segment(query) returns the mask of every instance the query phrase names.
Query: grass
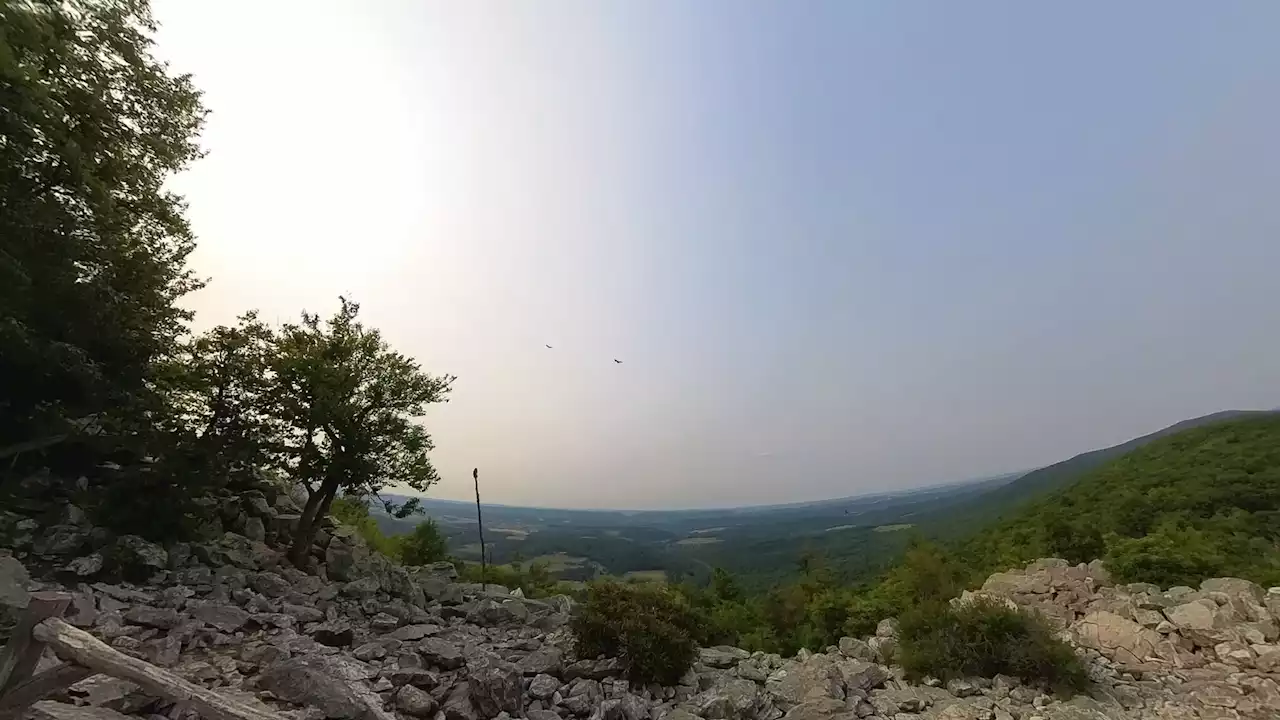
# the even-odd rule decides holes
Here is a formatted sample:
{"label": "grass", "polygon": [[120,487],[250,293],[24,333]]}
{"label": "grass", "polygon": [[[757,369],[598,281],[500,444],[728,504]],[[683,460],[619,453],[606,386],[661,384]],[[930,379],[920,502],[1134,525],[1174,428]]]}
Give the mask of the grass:
{"label": "grass", "polygon": [[686,546],[708,545],[722,542],[722,538],[710,537],[694,537],[692,538],[686,538],[676,541],[675,545]]}
{"label": "grass", "polygon": [[903,524],[895,524],[883,525],[873,528],[873,531],[878,532],[892,532],[910,529],[915,525],[908,523]]}
{"label": "grass", "polygon": [[632,571],[624,574],[623,578],[627,580],[636,580],[646,582],[666,583],[667,579],[666,571],[660,570],[643,570],[641,571]]}

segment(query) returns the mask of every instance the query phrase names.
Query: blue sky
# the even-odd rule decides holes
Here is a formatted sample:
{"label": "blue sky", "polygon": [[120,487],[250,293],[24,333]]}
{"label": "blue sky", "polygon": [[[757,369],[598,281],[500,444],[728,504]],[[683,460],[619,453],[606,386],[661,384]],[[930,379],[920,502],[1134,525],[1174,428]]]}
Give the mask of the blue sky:
{"label": "blue sky", "polygon": [[1036,466],[1223,408],[1280,406],[1280,313],[1275,290],[1280,258],[1280,48],[1280,5],[1269,3],[766,2],[352,3],[156,2],[160,53],[194,76],[213,112],[204,141],[211,155],[174,183],[188,198],[201,245],[193,262],[215,282],[191,300],[202,326],[226,321],[248,306],[283,320],[304,308],[328,312],[341,292],[361,300],[368,319],[431,370],[460,376],[452,402],[428,416],[444,480],[435,495],[465,498],[471,466],[481,466],[494,502],[582,507],[683,507],[801,500],[936,483]]}

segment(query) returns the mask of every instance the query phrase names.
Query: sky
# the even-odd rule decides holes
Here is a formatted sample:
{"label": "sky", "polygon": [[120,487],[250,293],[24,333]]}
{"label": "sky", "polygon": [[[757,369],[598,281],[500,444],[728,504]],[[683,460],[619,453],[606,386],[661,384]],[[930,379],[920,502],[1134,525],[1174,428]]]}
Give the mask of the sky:
{"label": "sky", "polygon": [[271,322],[336,310],[339,293],[360,301],[363,318],[432,373],[457,375],[450,401],[426,416],[442,481],[430,495],[465,500],[477,466],[486,502],[581,508],[677,508],[799,501],[929,485],[1036,467],[1218,409],[1280,407],[1280,44],[1280,2],[1139,0],[1131,3],[619,1],[421,3],[414,0],[155,0],[157,54],[193,76],[211,112],[201,143],[209,154],[174,180],[200,241],[191,263],[211,284],[185,300],[204,329],[256,307]]}

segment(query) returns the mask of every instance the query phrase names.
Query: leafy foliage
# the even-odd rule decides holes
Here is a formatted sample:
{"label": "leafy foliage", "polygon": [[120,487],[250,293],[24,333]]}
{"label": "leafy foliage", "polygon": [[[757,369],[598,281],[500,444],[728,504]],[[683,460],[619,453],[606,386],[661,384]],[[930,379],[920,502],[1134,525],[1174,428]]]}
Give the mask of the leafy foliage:
{"label": "leafy foliage", "polygon": [[139,0],[34,1],[0,3],[0,233],[0,374],[7,387],[0,401],[0,438],[22,441],[89,428],[117,443],[146,431],[164,405],[155,388],[154,365],[172,352],[191,315],[175,302],[201,285],[184,263],[195,244],[179,197],[162,189],[166,178],[201,155],[195,140],[206,114],[187,75],[173,75],[151,53],[153,24],[147,4]]}
{"label": "leafy foliage", "polygon": [[586,600],[577,608],[571,622],[576,654],[582,658],[593,658],[600,654],[620,657],[626,665],[628,676],[635,682],[674,685],[691,666],[696,655],[697,618],[680,595],[659,584],[626,584],[606,581],[594,583],[588,590]]}
{"label": "leafy foliage", "polygon": [[447,556],[447,542],[432,519],[427,519],[417,525],[413,532],[400,538],[400,547],[399,552],[401,561],[408,565],[422,565],[444,560]]}
{"label": "leafy foliage", "polygon": [[972,676],[989,677],[1001,674],[1017,677],[1025,682],[1066,693],[1085,688],[1088,680],[1082,661],[1066,643],[1056,637],[1044,619],[1031,610],[1012,608],[997,600],[980,597],[967,602],[952,604],[936,600],[919,604],[901,617],[898,656],[901,665],[914,680],[930,676],[946,680]]}

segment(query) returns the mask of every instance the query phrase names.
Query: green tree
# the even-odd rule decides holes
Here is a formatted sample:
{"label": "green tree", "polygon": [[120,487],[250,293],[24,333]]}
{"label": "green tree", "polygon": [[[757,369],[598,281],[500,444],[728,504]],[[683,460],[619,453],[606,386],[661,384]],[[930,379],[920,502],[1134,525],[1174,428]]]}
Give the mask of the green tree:
{"label": "green tree", "polygon": [[454,376],[428,376],[413,359],[390,349],[378,331],[357,321],[359,305],[342,297],[340,310],[327,321],[305,311],[300,324],[287,324],[280,330],[279,349],[272,366],[279,384],[278,409],[286,427],[286,465],[294,478],[308,490],[308,498],[289,552],[292,562],[302,565],[307,559],[317,520],[324,515],[339,492],[360,497],[374,496],[388,483],[398,483],[423,492],[439,478],[428,456],[433,444],[427,430],[414,419],[421,417],[429,404],[446,401]]}
{"label": "green tree", "polygon": [[416,526],[413,532],[402,538],[400,542],[400,555],[403,563],[409,565],[423,565],[443,560],[447,557],[447,542],[434,521],[428,518]]}
{"label": "green tree", "polygon": [[195,140],[206,113],[187,75],[175,75],[151,53],[154,26],[146,0],[34,0],[0,4],[0,293],[0,374],[6,385],[0,401],[0,447],[0,455],[54,441],[77,427],[91,426],[116,439],[148,427],[164,406],[154,389],[153,362],[167,356],[191,315],[175,302],[202,284],[184,265],[195,244],[179,197],[164,189],[165,180],[201,155]]}

